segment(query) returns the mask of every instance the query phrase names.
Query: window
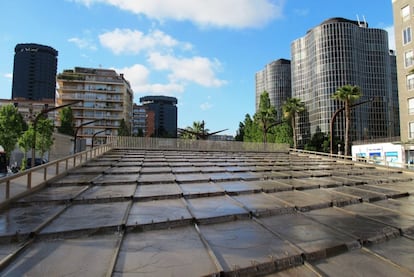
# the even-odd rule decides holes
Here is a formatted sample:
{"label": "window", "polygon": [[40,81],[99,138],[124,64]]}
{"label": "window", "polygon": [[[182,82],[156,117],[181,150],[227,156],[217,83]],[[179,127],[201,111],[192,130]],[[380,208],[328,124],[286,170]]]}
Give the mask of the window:
{"label": "window", "polygon": [[404,45],[410,43],[412,39],[411,28],[412,27],[408,27],[403,30],[403,43]]}
{"label": "window", "polygon": [[413,90],[414,88],[414,74],[411,74],[407,76],[407,89],[409,90]]}
{"label": "window", "polygon": [[414,55],[413,50],[410,50],[404,53],[404,61],[405,67],[409,67],[413,65],[414,59]]}
{"label": "window", "polygon": [[409,135],[408,133],[409,138],[412,138],[410,139],[414,138],[414,122],[410,122],[409,125]]}
{"label": "window", "polygon": [[410,6],[406,5],[408,6],[403,7],[401,10],[401,17],[404,19],[402,20],[406,20],[409,19],[410,13]]}
{"label": "window", "polygon": [[408,98],[408,112],[411,116],[412,115],[414,114],[414,98],[410,98],[409,100]]}

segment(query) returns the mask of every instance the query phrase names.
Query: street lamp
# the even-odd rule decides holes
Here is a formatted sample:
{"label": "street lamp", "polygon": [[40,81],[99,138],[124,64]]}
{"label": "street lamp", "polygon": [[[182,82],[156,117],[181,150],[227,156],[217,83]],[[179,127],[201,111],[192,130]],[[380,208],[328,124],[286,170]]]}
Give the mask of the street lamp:
{"label": "street lamp", "polygon": [[32,143],[31,158],[31,167],[32,169],[35,165],[35,158],[36,152],[35,154],[36,138],[36,133],[37,123],[41,116],[42,116],[52,111],[53,111],[66,107],[79,103],[81,101],[76,101],[67,104],[55,107],[44,109],[36,116],[33,122],[33,131],[34,131]]}
{"label": "street lamp", "polygon": [[97,120],[90,121],[82,124],[77,127],[75,131],[74,140],[74,147],[73,151],[74,155],[76,153],[77,139],[77,134],[80,128],[82,128],[82,127],[93,123],[102,120],[100,119],[95,119]]}
{"label": "street lamp", "polygon": [[94,146],[94,139],[96,136],[97,135],[101,133],[108,131],[105,129],[106,130],[99,131],[93,134],[92,139],[92,141],[91,148],[95,147]]}
{"label": "street lamp", "polygon": [[[334,123],[339,113],[345,110],[345,107],[342,107],[335,111],[331,118],[330,125],[330,153],[332,156],[333,152],[333,133]],[[373,98],[371,98],[369,99],[356,104],[350,105],[350,108],[354,108],[355,107],[366,103],[371,102],[375,99]],[[346,153],[345,154],[346,156]]]}

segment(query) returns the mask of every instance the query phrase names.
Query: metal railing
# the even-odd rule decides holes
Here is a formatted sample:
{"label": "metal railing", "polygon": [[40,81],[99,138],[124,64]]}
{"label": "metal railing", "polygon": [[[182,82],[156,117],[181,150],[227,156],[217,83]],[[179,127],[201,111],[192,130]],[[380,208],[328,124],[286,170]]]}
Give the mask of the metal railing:
{"label": "metal railing", "polygon": [[124,148],[145,149],[168,150],[180,150],[203,151],[241,152],[289,152],[289,144],[263,143],[256,143],[233,141],[194,140],[188,139],[162,138],[134,137],[123,137],[117,136],[115,137],[108,137],[107,141],[112,143],[113,148]]}
{"label": "metal railing", "polygon": [[4,203],[15,197],[19,197],[32,190],[40,187],[53,179],[66,174],[68,170],[76,167],[107,152],[112,149],[111,144],[106,144],[98,147],[56,160],[17,173],[0,178],[0,203]]}

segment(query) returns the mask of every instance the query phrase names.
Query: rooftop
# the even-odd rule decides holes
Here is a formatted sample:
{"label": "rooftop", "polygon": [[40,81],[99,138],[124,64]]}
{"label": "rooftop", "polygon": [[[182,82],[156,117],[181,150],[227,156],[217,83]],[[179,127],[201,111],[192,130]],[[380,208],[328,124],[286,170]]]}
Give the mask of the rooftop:
{"label": "rooftop", "polygon": [[9,276],[216,276],[409,276],[414,275],[414,196],[413,175],[399,170],[379,169],[372,165],[287,152],[272,153],[256,152],[214,152],[166,150],[113,149],[102,156],[70,171],[67,175],[48,183],[45,187],[13,202],[0,213],[0,275]]}

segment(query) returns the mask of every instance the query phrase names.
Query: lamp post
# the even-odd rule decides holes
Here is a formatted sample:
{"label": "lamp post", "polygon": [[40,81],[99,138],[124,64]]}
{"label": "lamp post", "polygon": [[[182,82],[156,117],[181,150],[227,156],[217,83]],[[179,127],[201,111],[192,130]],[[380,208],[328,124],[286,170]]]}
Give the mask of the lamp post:
{"label": "lamp post", "polygon": [[101,133],[108,131],[105,129],[106,130],[99,131],[93,134],[92,139],[92,143],[91,148],[95,147],[94,146],[94,139],[96,136],[97,135]]}
{"label": "lamp post", "polygon": [[[331,118],[330,125],[330,153],[332,156],[333,152],[333,133],[334,123],[339,113],[345,110],[345,107],[342,107],[335,111]],[[371,98],[369,99],[356,104],[350,105],[350,108],[354,108],[355,107],[366,103],[371,102],[375,99],[373,98]]]}
{"label": "lamp post", "polygon": [[36,153],[35,149],[36,143],[36,133],[37,123],[41,116],[42,116],[52,111],[53,111],[66,107],[79,103],[81,101],[76,101],[67,104],[55,107],[44,109],[37,115],[33,121],[33,132],[34,130],[32,142],[31,159],[31,167],[32,169],[35,165],[35,159]]}
{"label": "lamp post", "polygon": [[77,134],[80,128],[82,128],[82,127],[93,123],[102,120],[100,119],[95,119],[97,120],[90,121],[82,124],[77,127],[75,131],[74,140],[74,147],[73,151],[74,155],[76,153],[77,139]]}

